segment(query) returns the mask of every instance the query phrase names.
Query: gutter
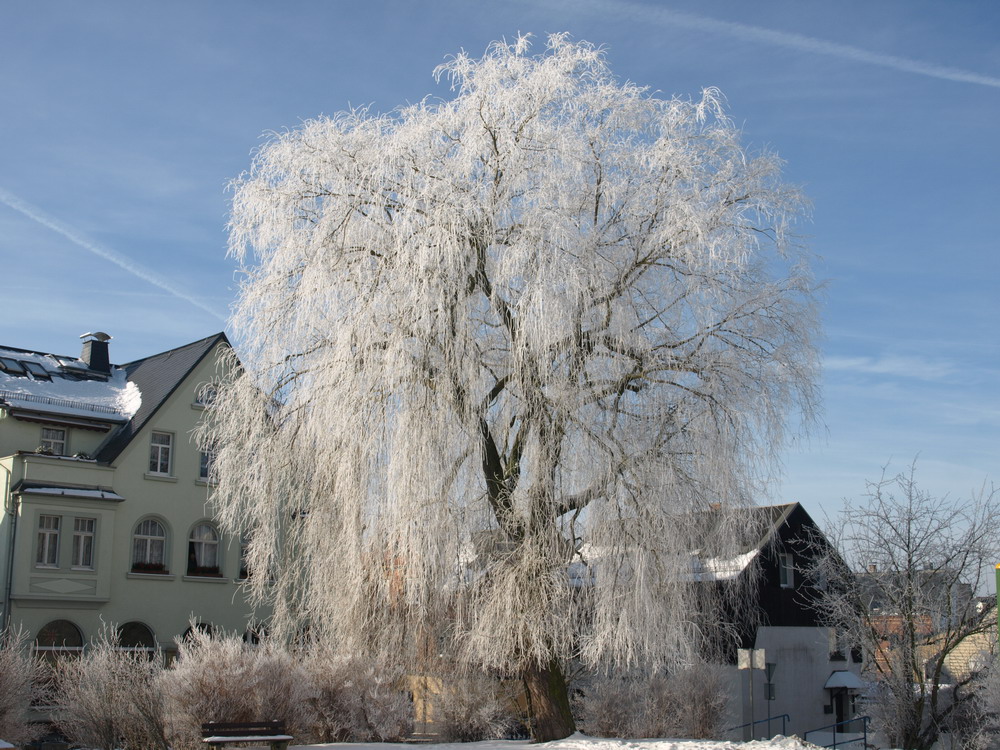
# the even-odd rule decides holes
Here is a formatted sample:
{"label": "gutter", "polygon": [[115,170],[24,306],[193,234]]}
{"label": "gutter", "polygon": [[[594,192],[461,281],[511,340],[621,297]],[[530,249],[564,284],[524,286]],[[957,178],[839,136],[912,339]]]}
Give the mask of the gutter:
{"label": "gutter", "polygon": [[4,591],[3,608],[3,620],[0,624],[0,643],[9,633],[9,628],[12,614],[11,607],[13,572],[15,557],[15,550],[16,532],[18,517],[18,504],[11,492],[11,471],[6,469],[7,473],[4,489],[4,512],[11,515],[9,538],[9,553]]}

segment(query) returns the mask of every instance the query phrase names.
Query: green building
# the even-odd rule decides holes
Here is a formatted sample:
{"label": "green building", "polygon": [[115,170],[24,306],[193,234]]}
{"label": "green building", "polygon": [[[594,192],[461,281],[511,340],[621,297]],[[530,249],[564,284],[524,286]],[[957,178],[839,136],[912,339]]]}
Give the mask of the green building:
{"label": "green building", "polygon": [[214,521],[209,504],[211,456],[199,451],[191,434],[213,397],[220,351],[230,346],[223,333],[123,365],[110,364],[108,334],[85,334],[81,356],[65,356],[0,346],[0,559],[0,626],[26,629],[38,651],[80,650],[106,623],[119,628],[123,646],[171,651],[193,621],[201,626],[251,634],[255,620],[240,583],[245,576],[240,539],[225,536]]}

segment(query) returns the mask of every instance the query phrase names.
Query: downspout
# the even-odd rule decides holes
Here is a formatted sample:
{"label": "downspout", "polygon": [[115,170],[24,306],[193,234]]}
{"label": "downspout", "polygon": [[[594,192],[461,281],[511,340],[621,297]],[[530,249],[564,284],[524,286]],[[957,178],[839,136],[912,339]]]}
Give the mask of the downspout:
{"label": "downspout", "polygon": [[18,505],[10,491],[12,472],[4,467],[7,473],[4,489],[4,513],[10,513],[11,517],[9,536],[9,553],[4,591],[2,628],[0,626],[0,636],[6,637],[9,632],[9,626],[11,618],[11,604],[16,535],[18,516]]}

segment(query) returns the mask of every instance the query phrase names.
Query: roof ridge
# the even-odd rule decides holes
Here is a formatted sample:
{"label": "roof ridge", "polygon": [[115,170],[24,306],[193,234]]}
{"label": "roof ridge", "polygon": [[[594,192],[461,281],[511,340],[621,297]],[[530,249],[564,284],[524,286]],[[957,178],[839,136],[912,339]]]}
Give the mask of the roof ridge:
{"label": "roof ridge", "polygon": [[170,354],[177,351],[185,349],[215,338],[221,337],[228,342],[228,338],[223,330],[198,340],[156,353],[118,365],[118,367],[126,368],[152,359]]}

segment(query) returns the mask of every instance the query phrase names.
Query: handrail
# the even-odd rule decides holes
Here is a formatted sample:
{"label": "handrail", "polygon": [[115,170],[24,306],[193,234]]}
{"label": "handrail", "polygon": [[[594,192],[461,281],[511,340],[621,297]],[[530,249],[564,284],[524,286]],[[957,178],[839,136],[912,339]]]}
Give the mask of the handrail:
{"label": "handrail", "polygon": [[790,715],[786,713],[765,718],[743,724],[726,729],[725,732],[730,732],[754,726],[761,723],[768,723],[768,733],[770,736],[770,722],[781,718],[782,724],[782,729],[781,734],[786,735],[786,722],[790,720]]}
{"label": "handrail", "polygon": [[110,406],[68,399],[44,396],[34,394],[12,391],[0,390],[0,398],[7,400],[15,400],[72,408],[99,413],[104,413],[119,416],[126,416],[121,410]]}
{"label": "handrail", "polygon": [[[841,745],[859,741],[857,737],[839,742],[836,740],[837,734],[837,727],[849,724],[856,721],[862,721],[862,738],[863,743],[862,747],[867,747],[868,725],[872,717],[866,715],[864,716],[859,716],[814,729],[809,730],[804,733],[802,739],[808,742],[808,735],[830,729],[833,729],[833,743],[826,745],[822,745],[822,747],[835,748],[839,745]],[[841,734],[855,734],[841,730]]]}

